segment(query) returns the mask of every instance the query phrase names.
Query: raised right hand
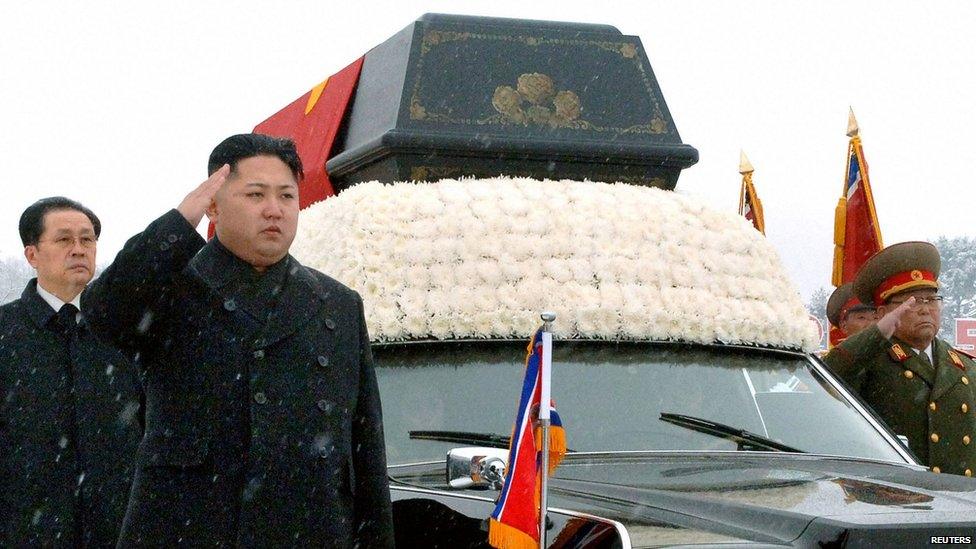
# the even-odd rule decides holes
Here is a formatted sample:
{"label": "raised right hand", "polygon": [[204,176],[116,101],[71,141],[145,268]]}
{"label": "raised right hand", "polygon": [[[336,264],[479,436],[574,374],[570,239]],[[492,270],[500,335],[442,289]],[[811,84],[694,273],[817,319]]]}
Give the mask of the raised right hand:
{"label": "raised right hand", "polygon": [[877,323],[877,327],[883,336],[890,339],[900,324],[901,318],[915,303],[915,297],[910,297],[894,309],[886,313]]}
{"label": "raised right hand", "polygon": [[185,197],[177,208],[180,214],[195,228],[199,224],[217,191],[222,185],[230,172],[230,168],[229,164],[225,164]]}

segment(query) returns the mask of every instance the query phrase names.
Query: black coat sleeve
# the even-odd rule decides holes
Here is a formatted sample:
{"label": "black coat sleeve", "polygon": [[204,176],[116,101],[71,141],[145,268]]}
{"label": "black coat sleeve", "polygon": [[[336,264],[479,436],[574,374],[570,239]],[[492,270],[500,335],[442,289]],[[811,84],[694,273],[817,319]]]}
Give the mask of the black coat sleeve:
{"label": "black coat sleeve", "polygon": [[173,209],[154,221],[142,232],[130,238],[111,264],[90,286],[82,295],[82,307],[87,322],[99,337],[128,353],[139,352],[151,336],[154,317],[162,313],[160,307],[170,292],[176,277],[205,243],[203,239],[178,211]]}
{"label": "black coat sleeve", "polygon": [[361,297],[356,295],[358,309],[360,340],[359,351],[360,375],[356,414],[353,420],[352,442],[353,462],[355,469],[355,509],[358,547],[394,547],[392,514],[386,465],[381,406]]}

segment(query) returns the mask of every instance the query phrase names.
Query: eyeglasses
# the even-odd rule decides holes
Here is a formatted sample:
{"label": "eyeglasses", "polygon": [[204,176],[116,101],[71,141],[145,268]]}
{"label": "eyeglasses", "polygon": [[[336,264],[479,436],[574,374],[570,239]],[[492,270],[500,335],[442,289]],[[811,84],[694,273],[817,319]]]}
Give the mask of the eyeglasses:
{"label": "eyeglasses", "polygon": [[77,241],[83,248],[90,249],[95,248],[97,241],[96,237],[89,235],[85,235],[78,237],[64,235],[53,239],[47,240],[41,240],[38,242],[50,242],[55,246],[62,249],[69,249],[73,247]]}
{"label": "eyeglasses", "polygon": [[[932,307],[937,307],[942,304],[945,296],[939,295],[925,297],[915,296],[915,302],[909,307],[913,309],[923,306]],[[899,301],[890,301],[891,305],[897,306],[908,300],[901,300]]]}

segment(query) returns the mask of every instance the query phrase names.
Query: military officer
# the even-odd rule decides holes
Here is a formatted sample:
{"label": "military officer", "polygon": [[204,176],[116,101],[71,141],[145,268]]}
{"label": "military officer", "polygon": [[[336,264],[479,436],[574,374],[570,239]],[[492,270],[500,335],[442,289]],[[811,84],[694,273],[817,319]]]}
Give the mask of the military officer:
{"label": "military officer", "polygon": [[826,307],[826,313],[831,325],[839,328],[843,333],[843,338],[849,337],[856,334],[875,323],[878,319],[875,305],[862,303],[853,293],[853,283],[847,283],[836,288],[829,298]]}
{"label": "military officer", "polygon": [[937,249],[927,242],[905,242],[890,246],[869,259],[858,273],[853,285],[854,293],[862,302],[875,304],[880,318],[876,324],[849,338],[829,352],[825,360],[834,371],[848,382],[887,423],[894,432],[908,437],[910,450],[933,471],[972,476],[976,466],[976,362],[937,337],[941,316],[942,297],[937,292],[941,261]]}

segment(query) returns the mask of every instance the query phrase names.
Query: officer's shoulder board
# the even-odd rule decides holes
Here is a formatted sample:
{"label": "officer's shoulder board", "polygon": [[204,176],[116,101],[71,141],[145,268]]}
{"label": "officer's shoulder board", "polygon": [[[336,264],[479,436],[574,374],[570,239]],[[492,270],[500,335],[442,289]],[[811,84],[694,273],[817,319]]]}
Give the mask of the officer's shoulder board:
{"label": "officer's shoulder board", "polygon": [[965,356],[972,360],[976,360],[976,355],[966,351],[959,349],[954,348],[949,350],[949,354],[950,358],[955,365],[960,368],[965,368],[965,367],[959,355]]}
{"label": "officer's shoulder board", "polygon": [[899,344],[895,343],[889,348],[888,352],[892,359],[899,362],[903,362],[907,360],[909,356]]}

